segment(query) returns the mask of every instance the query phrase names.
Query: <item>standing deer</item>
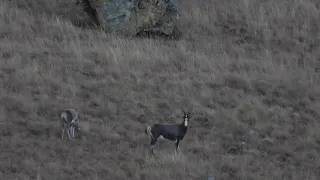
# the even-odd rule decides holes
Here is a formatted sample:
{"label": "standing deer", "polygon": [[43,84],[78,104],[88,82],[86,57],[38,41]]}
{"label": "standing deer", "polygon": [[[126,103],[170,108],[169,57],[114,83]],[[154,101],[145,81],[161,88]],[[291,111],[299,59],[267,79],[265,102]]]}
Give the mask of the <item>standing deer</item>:
{"label": "standing deer", "polygon": [[154,146],[158,139],[159,138],[168,140],[173,141],[175,141],[175,154],[179,153],[178,152],[179,147],[179,143],[184,137],[187,132],[188,128],[188,122],[191,117],[191,112],[193,107],[192,106],[190,110],[187,114],[182,107],[182,110],[183,114],[182,118],[183,120],[181,124],[166,125],[164,124],[153,124],[152,126],[148,126],[145,130],[145,134],[151,137],[151,140],[150,145],[152,154],[154,154],[153,150]]}

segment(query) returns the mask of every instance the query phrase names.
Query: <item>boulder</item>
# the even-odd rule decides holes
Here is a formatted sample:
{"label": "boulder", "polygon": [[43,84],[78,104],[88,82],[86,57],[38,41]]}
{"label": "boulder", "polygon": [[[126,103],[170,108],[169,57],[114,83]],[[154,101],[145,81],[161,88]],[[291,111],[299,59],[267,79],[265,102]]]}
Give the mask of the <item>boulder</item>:
{"label": "boulder", "polygon": [[147,32],[162,33],[166,35],[176,35],[180,33],[177,27],[179,19],[179,0],[79,0],[83,7],[85,12],[86,12],[96,25],[103,27],[106,31],[110,31],[119,32],[125,34],[136,35],[140,33]]}

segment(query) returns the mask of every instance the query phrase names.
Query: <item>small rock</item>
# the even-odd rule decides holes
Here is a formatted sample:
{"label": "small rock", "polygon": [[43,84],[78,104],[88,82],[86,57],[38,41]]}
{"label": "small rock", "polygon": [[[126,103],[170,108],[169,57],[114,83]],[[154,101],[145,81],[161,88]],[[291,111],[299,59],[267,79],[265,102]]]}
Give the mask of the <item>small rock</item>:
{"label": "small rock", "polygon": [[249,133],[250,135],[259,136],[259,133],[255,130],[249,130]]}
{"label": "small rock", "polygon": [[293,113],[294,117],[296,118],[300,118],[300,115],[297,113]]}
{"label": "small rock", "polygon": [[263,138],[261,142],[269,145],[273,145],[274,144],[274,140],[272,138],[266,137],[267,138]]}

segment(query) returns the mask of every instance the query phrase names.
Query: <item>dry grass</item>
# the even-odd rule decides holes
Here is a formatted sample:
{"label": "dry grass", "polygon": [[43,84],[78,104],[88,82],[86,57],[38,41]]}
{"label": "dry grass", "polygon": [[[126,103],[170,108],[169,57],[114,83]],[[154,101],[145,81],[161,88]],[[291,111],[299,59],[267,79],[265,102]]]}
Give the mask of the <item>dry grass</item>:
{"label": "dry grass", "polygon": [[[1,141],[0,176],[4,179],[148,179],[207,179],[208,175],[219,179],[303,179],[314,180],[320,178],[320,125],[319,121],[320,103],[320,23],[319,1],[314,0],[225,0],[186,0],[182,2],[181,28],[185,34],[180,40],[174,41],[159,39],[135,38],[129,39],[78,26],[87,22],[87,18],[73,3],[62,0],[13,0],[0,3],[0,124]],[[157,143],[155,158],[149,155],[147,149],[148,141],[143,131],[147,124],[158,122],[165,123],[179,122],[181,102],[188,106],[193,104],[195,114],[186,137],[181,143],[181,154],[175,158],[173,143]],[[61,130],[57,116],[65,107],[74,107],[84,116],[80,123],[83,132],[81,138],[66,145],[60,138]]]}

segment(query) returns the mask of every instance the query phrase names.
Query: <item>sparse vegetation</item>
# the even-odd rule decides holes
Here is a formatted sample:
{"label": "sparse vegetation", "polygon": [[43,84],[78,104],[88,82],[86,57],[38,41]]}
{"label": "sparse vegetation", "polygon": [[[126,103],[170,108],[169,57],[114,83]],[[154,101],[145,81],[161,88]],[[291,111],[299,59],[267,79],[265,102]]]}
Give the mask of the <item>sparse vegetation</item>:
{"label": "sparse vegetation", "polygon": [[[13,0],[0,2],[0,133],[1,138],[0,179],[149,179],[179,179],[183,180],[206,179],[209,175],[219,179],[297,179],[315,180],[320,178],[320,114],[320,3],[315,0],[227,0],[186,0],[182,1],[181,26],[183,37],[179,40],[165,40],[161,38],[124,38],[81,26],[88,23],[88,17],[74,5],[74,1],[56,0]],[[189,124],[189,130],[180,146],[182,151],[175,157],[172,143],[158,143],[154,158],[147,153],[149,140],[144,133],[144,127],[153,123],[181,123],[181,103],[194,105],[194,115]],[[77,109],[81,114],[81,138],[66,144],[61,140],[59,114],[63,109],[69,107]]]}

